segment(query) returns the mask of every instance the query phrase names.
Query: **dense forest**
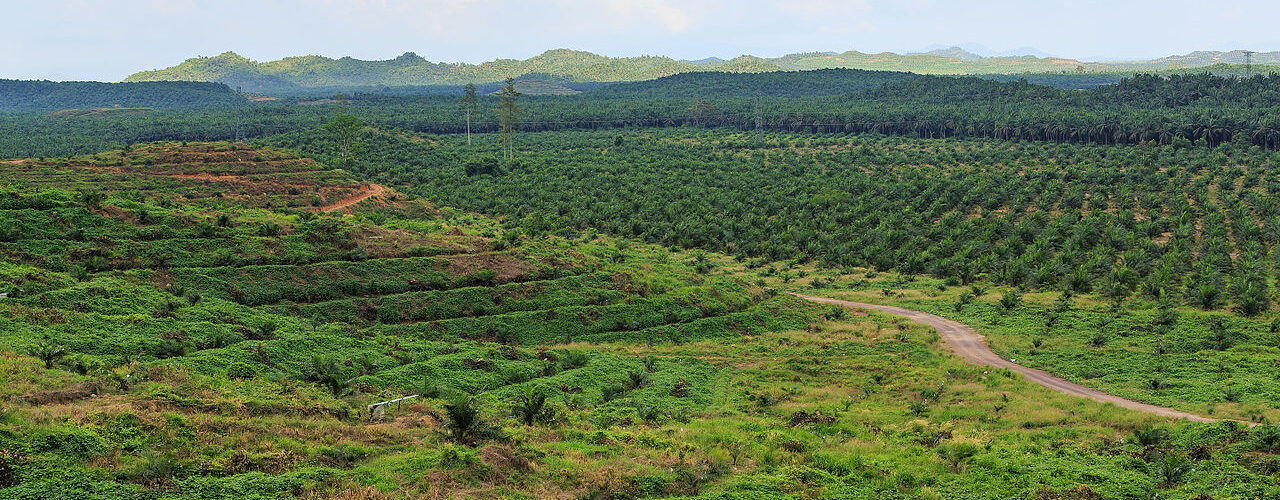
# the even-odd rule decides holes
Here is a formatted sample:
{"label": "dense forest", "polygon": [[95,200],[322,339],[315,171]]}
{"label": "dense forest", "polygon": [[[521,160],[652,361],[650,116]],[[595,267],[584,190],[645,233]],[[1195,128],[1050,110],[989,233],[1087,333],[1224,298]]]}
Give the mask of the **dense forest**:
{"label": "dense forest", "polygon": [[244,99],[227,86],[219,83],[187,82],[159,82],[121,83],[28,81],[0,79],[0,113],[19,112],[46,112],[72,109],[121,108],[190,109],[225,108],[235,106]]}
{"label": "dense forest", "polygon": [[712,72],[687,73],[648,81],[616,83],[591,92],[591,98],[614,99],[645,99],[660,98],[667,99],[694,96],[707,99],[718,98],[739,99],[758,95],[764,97],[804,97],[841,95],[882,86],[888,83],[912,79],[919,76],[910,73],[843,69],[827,69],[823,70],[745,74],[732,74]]}
{"label": "dense forest", "polygon": [[[974,77],[956,78],[845,70],[761,74],[730,78],[714,73],[694,73],[649,82],[608,86],[570,96],[523,96],[521,103],[524,113],[517,129],[528,132],[557,130],[684,126],[826,133],[873,133],[930,138],[964,137],[1102,144],[1135,144],[1152,141],[1167,145],[1200,142],[1211,147],[1243,136],[1243,140],[1268,149],[1280,148],[1280,114],[1275,106],[1280,89],[1280,77],[1259,75],[1248,78],[1219,77],[1208,74],[1140,75],[1089,90],[1066,90],[1023,82],[1000,82]],[[0,157],[71,155],[157,139],[212,140],[240,137],[261,137],[317,127],[335,113],[332,100],[283,99],[255,102],[241,110],[229,106],[214,110],[169,110],[135,114],[48,117],[31,113],[11,113],[0,124]],[[351,95],[344,110],[372,125],[421,133],[461,133],[468,127],[453,95]],[[483,96],[471,124],[473,132],[497,130],[496,97]],[[829,95],[830,89],[848,89],[839,95]],[[227,102],[197,98],[195,102]]]}

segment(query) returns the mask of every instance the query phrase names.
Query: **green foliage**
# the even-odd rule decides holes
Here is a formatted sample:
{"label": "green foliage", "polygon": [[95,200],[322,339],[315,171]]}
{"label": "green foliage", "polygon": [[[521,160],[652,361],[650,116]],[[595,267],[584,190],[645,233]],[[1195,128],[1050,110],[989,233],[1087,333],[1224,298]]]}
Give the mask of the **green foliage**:
{"label": "green foliage", "polygon": [[472,444],[479,440],[489,439],[497,437],[502,433],[500,429],[487,423],[471,398],[467,397],[460,397],[443,404],[444,412],[441,416],[444,428],[449,438],[455,442],[462,444]]}
{"label": "green foliage", "polygon": [[980,451],[979,447],[972,443],[956,443],[947,445],[939,446],[936,450],[937,455],[954,471],[958,472],[962,471],[966,464]]}
{"label": "green foliage", "polygon": [[[1217,147],[1048,145],[1043,143],[964,140],[917,140],[868,135],[771,133],[753,135],[688,129],[651,132],[647,140],[618,150],[611,145],[618,132],[542,132],[517,165],[498,176],[468,176],[451,157],[470,157],[446,139],[430,147],[391,136],[367,169],[419,187],[417,193],[444,203],[538,222],[544,228],[592,228],[662,244],[730,252],[745,258],[806,260],[832,266],[921,273],[985,287],[993,284],[1066,290],[1080,295],[1097,291],[1119,305],[1139,291],[1146,296],[1165,295],[1218,309],[1228,301],[1262,312],[1265,279],[1225,280],[1255,266],[1248,259],[1231,260],[1232,249],[1252,245],[1234,235],[1267,234],[1275,205],[1265,201],[1280,185],[1265,180],[1271,153],[1230,142]],[[1220,200],[1218,184],[1230,177],[1231,202],[1208,203],[1202,213],[1194,200]],[[279,144],[307,147],[307,135],[275,138]],[[1144,160],[1153,154],[1167,168],[1152,172]],[[780,271],[784,283],[797,278],[795,271]],[[1212,163],[1234,166],[1199,172]],[[559,193],[554,197],[526,196],[530,192]],[[824,278],[803,283],[829,287]],[[659,196],[642,186],[663,186]],[[805,167],[812,162],[823,164],[825,171]],[[1044,167],[1043,158],[1054,158],[1053,168]],[[1193,284],[1184,291],[1183,274]]]}
{"label": "green foliage", "polygon": [[512,406],[511,412],[514,417],[525,425],[533,425],[539,423],[551,422],[555,420],[555,411],[547,405],[547,394],[541,388],[530,386],[525,391],[521,393]]}
{"label": "green foliage", "polygon": [[317,353],[312,354],[305,373],[305,380],[318,383],[326,388],[335,396],[342,396],[350,390],[350,384],[354,379],[347,377],[347,370],[334,358]]}
{"label": "green foliage", "polygon": [[1175,453],[1161,453],[1154,459],[1154,473],[1162,488],[1171,488],[1182,482],[1185,475],[1192,470],[1194,465],[1191,461],[1180,455]]}
{"label": "green foliage", "polygon": [[1005,312],[1010,312],[1022,304],[1022,295],[1016,290],[1011,290],[1004,293],[1000,298],[998,303]]}
{"label": "green foliage", "polygon": [[589,356],[585,351],[574,349],[567,351],[562,359],[562,365],[565,370],[569,370],[581,368],[587,365],[590,360]]}
{"label": "green foliage", "polygon": [[[1192,131],[1206,100],[1238,95],[1259,107],[1220,110],[1265,128],[1266,103],[1242,93],[1268,89],[1266,81],[1227,82],[1209,78],[1140,79],[1077,95],[1028,85],[912,78],[844,97],[788,102],[768,116],[770,132],[746,134],[720,129],[535,132],[602,115],[625,122],[677,116],[669,124],[734,125],[749,103],[704,96],[690,113],[689,98],[602,106],[590,99],[520,99],[527,112],[520,160],[489,168],[493,138],[464,149],[462,138],[421,136],[403,129],[452,131],[454,100],[371,98],[341,110],[362,123],[359,162],[315,129],[268,139],[348,166],[355,174],[319,169],[267,150],[239,151],[232,145],[195,145],[169,152],[211,159],[183,163],[146,144],[92,158],[13,165],[0,191],[1,263],[0,345],[18,351],[37,338],[58,338],[71,352],[63,372],[15,354],[2,360],[9,385],[0,448],[20,450],[18,491],[99,491],[105,496],[221,496],[283,496],[365,489],[517,496],[535,487],[581,496],[792,496],[1008,498],[1058,494],[1087,483],[1108,498],[1142,498],[1164,487],[1173,496],[1266,497],[1275,487],[1266,455],[1276,450],[1273,425],[1250,431],[1190,423],[1149,431],[1133,413],[1055,397],[1007,372],[960,365],[939,352],[945,344],[910,325],[809,306],[786,294],[772,295],[731,273],[753,261],[751,278],[943,312],[979,327],[1002,355],[1127,397],[1228,417],[1268,419],[1277,378],[1269,295],[1277,221],[1272,165],[1268,132],[1234,141],[1222,130]],[[384,200],[352,207],[348,215],[313,215],[324,194],[349,195],[357,175],[405,187],[439,206]],[[272,179],[266,194],[156,173]],[[390,423],[359,422],[353,409],[406,394],[423,395],[387,412]],[[334,111],[276,108],[281,127],[320,123]],[[866,130],[931,137],[990,136],[1000,140],[895,138],[848,133]],[[1034,115],[982,107],[1011,100],[1042,105]],[[170,122],[178,135],[222,122],[213,112],[200,123]],[[160,409],[136,420],[105,414],[123,406]],[[1140,146],[1031,143],[1003,139],[1120,143],[1159,142]],[[525,426],[500,431],[491,417],[509,413]],[[145,133],[151,125],[119,119],[127,131],[110,137]],[[47,126],[19,117],[1,127],[7,130]],[[755,80],[778,89],[792,74]],[[503,223],[441,205],[503,216]],[[641,242],[701,250],[684,254]],[[1108,437],[1138,428],[1129,442]],[[1215,312],[1179,308],[1182,299]],[[558,429],[535,427],[554,417]],[[477,125],[494,131],[493,115]]]}
{"label": "green foliage", "polygon": [[623,382],[625,387],[631,390],[636,390],[644,387],[649,381],[649,376],[647,372],[639,370],[634,370],[627,373],[626,377]]}
{"label": "green foliage", "polygon": [[53,369],[55,363],[66,356],[69,352],[66,347],[55,342],[46,334],[43,339],[28,348],[28,354],[39,359],[44,363],[45,369]]}
{"label": "green foliage", "polygon": [[354,150],[359,146],[358,137],[363,126],[363,122],[356,116],[343,112],[339,112],[328,122],[324,124],[324,128],[330,135],[337,148],[338,156],[344,168],[350,167],[355,160]]}

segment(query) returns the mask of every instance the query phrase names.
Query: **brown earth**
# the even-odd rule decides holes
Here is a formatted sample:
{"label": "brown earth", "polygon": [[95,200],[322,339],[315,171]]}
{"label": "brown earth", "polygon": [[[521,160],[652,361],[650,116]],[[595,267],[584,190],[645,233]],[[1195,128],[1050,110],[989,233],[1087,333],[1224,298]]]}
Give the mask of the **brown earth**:
{"label": "brown earth", "polygon": [[347,198],[320,207],[319,211],[326,212],[330,212],[346,208],[372,197],[383,197],[389,190],[383,186],[376,184],[361,185],[356,194]]}

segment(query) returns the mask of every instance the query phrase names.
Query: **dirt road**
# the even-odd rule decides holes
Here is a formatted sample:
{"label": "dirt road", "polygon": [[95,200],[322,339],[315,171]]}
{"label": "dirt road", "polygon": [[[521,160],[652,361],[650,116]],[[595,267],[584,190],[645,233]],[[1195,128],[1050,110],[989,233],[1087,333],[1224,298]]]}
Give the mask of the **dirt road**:
{"label": "dirt road", "polygon": [[854,302],[792,293],[797,297],[815,302],[861,309],[871,309],[906,318],[935,329],[957,355],[971,362],[999,368],[1006,368],[1024,375],[1026,379],[1056,391],[1122,407],[1165,417],[1186,419],[1199,422],[1214,422],[1219,420],[1172,409],[1143,403],[1126,399],[1073,383],[1043,371],[1022,366],[1000,357],[990,350],[983,337],[964,324],[935,315],[898,307]]}
{"label": "dirt road", "polygon": [[356,204],[371,197],[380,196],[384,195],[387,191],[386,187],[376,184],[371,184],[367,185],[362,185],[356,194],[350,197],[323,206],[319,210],[323,212],[329,212],[339,210]]}

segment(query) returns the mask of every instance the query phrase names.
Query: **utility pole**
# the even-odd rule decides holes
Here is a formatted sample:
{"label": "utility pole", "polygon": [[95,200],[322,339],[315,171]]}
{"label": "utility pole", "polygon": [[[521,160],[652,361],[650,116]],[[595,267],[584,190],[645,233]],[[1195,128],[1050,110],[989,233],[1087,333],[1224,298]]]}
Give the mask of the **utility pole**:
{"label": "utility pole", "polygon": [[1243,51],[1245,56],[1246,64],[1246,78],[1251,77],[1251,71],[1253,55],[1256,53],[1250,50]]}

